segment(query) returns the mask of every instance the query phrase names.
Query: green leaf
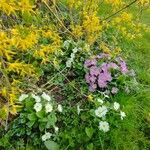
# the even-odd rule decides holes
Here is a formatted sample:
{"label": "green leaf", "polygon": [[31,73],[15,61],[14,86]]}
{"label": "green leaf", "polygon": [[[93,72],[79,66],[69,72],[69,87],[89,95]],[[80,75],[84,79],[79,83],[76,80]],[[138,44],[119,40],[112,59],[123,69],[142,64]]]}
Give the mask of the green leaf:
{"label": "green leaf", "polygon": [[47,122],[48,120],[46,117],[38,120],[40,121],[38,122]]}
{"label": "green leaf", "polygon": [[87,145],[87,150],[93,150],[94,146],[93,147],[93,143],[91,143]]}
{"label": "green leaf", "polygon": [[59,146],[56,142],[49,140],[47,141],[44,142],[44,143],[47,149],[50,150],[59,150]]}
{"label": "green leaf", "polygon": [[35,121],[29,121],[31,122],[27,122],[26,125],[30,128],[34,125]]}
{"label": "green leaf", "polygon": [[45,112],[43,111],[38,111],[40,112],[36,112],[37,117],[41,119],[44,118],[45,114]]}
{"label": "green leaf", "polygon": [[44,123],[40,123],[39,125],[39,129],[40,131],[44,131],[45,129],[46,124]]}
{"label": "green leaf", "polygon": [[25,106],[27,110],[28,111],[34,110],[33,109],[34,102],[32,100],[28,99],[26,99],[25,102]]}
{"label": "green leaf", "polygon": [[48,116],[47,128],[49,128],[51,126],[55,126],[56,121],[57,123],[57,118],[55,114],[53,113],[52,113],[49,115]]}
{"label": "green leaf", "polygon": [[35,114],[36,113],[30,113],[32,114],[28,114],[28,119],[31,121],[35,121],[37,118]]}
{"label": "green leaf", "polygon": [[89,127],[85,128],[85,131],[88,137],[91,138],[94,132],[94,129],[92,128],[87,128]]}

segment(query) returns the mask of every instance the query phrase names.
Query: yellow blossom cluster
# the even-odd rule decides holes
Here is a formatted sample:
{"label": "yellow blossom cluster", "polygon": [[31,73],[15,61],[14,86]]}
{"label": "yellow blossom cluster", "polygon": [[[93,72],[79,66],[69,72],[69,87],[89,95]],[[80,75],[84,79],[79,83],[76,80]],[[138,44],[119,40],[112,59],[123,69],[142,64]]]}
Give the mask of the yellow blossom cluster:
{"label": "yellow blossom cluster", "polygon": [[138,3],[143,6],[148,5],[150,5],[150,0],[138,0]]}
{"label": "yellow blossom cluster", "polygon": [[18,12],[16,11],[21,11],[22,13],[26,12],[27,13],[34,12],[33,9],[34,7],[35,9],[35,5],[33,5],[32,1],[28,0],[1,0],[0,5],[0,10],[1,10],[8,15],[12,14],[16,14]]}
{"label": "yellow blossom cluster", "polygon": [[142,30],[146,30],[145,26],[142,24],[137,23],[134,19],[135,19],[131,13],[124,12],[119,15],[120,16],[114,17],[114,19],[112,19],[111,23],[111,27],[113,27],[117,30],[116,31],[120,33],[124,38],[132,40],[136,38],[138,38],[142,36],[141,33]]}
{"label": "yellow blossom cluster", "polygon": [[92,15],[88,15],[86,14],[83,18],[83,23],[82,27],[83,25],[83,30],[86,36],[85,37],[87,42],[90,44],[94,43],[100,34],[102,29],[102,24],[101,26],[100,21],[99,16],[98,18],[94,12]]}
{"label": "yellow blossom cluster", "polygon": [[123,0],[105,0],[105,2],[112,5],[113,6],[117,6],[117,7],[122,5],[124,3]]}
{"label": "yellow blossom cluster", "polygon": [[30,49],[37,44],[38,40],[38,34],[35,32],[37,32],[35,28],[31,26],[29,30],[28,28],[21,26],[17,26],[12,29],[11,30],[11,34],[12,38],[11,39],[12,45],[13,45],[19,50],[24,51],[28,51],[26,50]]}
{"label": "yellow blossom cluster", "polygon": [[62,43],[61,38],[57,32],[53,27],[46,27],[39,29],[38,34],[41,36],[39,37],[45,39],[46,43],[41,43],[38,48],[36,48],[33,55],[35,58],[39,58],[42,59],[42,63],[46,64],[44,63],[49,62],[49,54],[53,54],[53,53],[57,55],[61,50],[60,49]]}
{"label": "yellow blossom cluster", "polygon": [[[4,119],[8,117],[9,113],[13,114],[17,114],[17,108],[20,107],[16,104],[18,95],[22,90],[21,86],[27,83],[29,79],[35,82],[37,81],[40,74],[38,74],[39,65],[48,63],[50,61],[56,64],[56,60],[55,55],[58,55],[62,42],[61,38],[58,33],[54,25],[47,19],[49,25],[41,24],[36,24],[36,22],[39,18],[41,14],[41,10],[36,15],[34,9],[37,1],[23,0],[2,0],[0,3],[0,16],[7,16],[1,18],[0,31],[0,109],[0,118]],[[36,19],[36,21],[26,22],[26,18],[24,19],[21,15],[25,13],[33,13],[32,19]],[[46,13],[44,19],[46,20],[47,15]],[[7,19],[7,23],[5,19],[5,17]]]}

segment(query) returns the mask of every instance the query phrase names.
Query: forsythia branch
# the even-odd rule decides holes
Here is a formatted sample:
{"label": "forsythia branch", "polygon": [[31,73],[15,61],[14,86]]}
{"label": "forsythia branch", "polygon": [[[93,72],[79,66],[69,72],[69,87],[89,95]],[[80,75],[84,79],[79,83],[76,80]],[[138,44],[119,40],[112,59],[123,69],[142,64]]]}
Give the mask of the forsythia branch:
{"label": "forsythia branch", "polygon": [[133,1],[122,8],[109,16],[103,19],[105,20],[102,21],[110,19],[112,17],[113,17],[124,10],[125,9],[129,7],[138,1],[136,0]]}

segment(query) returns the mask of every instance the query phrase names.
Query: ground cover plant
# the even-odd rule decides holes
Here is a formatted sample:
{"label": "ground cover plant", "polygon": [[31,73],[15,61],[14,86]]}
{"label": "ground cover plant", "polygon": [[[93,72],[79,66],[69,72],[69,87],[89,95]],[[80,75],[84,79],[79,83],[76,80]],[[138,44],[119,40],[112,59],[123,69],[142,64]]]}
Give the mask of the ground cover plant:
{"label": "ground cover plant", "polygon": [[129,150],[148,150],[150,146],[150,89],[149,85],[150,81],[149,73],[150,71],[149,65],[150,55],[149,47],[150,31],[149,24],[150,0],[62,0],[1,0],[0,5],[0,109],[0,149],[5,150],[100,150]]}

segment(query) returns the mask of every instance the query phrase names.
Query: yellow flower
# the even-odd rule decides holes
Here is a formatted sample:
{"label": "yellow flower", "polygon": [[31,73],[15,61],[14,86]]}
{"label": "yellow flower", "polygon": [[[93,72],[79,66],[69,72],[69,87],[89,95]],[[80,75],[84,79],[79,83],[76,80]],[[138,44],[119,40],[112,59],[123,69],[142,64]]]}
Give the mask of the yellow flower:
{"label": "yellow flower", "polygon": [[149,5],[150,4],[150,0],[138,0],[138,3],[141,5]]}
{"label": "yellow flower", "polygon": [[1,10],[7,14],[8,15],[12,14],[13,12],[14,14],[17,9],[15,6],[16,6],[15,0],[1,0],[0,3],[0,10]]}
{"label": "yellow flower", "polygon": [[90,15],[88,15],[86,14],[83,18],[83,25],[82,23],[83,30],[85,34],[86,39],[87,41],[90,45],[94,43],[100,34],[100,32],[102,29],[102,24],[101,26],[99,17],[96,16],[96,12]]}
{"label": "yellow flower", "polygon": [[72,34],[77,38],[79,38],[83,35],[82,26],[78,25],[73,26],[72,24],[71,28],[72,30]]}
{"label": "yellow flower", "polygon": [[87,97],[89,101],[93,101],[93,97],[91,93],[90,95],[87,96],[89,97]]}
{"label": "yellow flower", "polygon": [[21,0],[18,4],[20,8],[20,10],[22,13],[27,12],[27,13],[34,12],[33,9],[34,7],[35,9],[35,5],[32,5],[30,0]]}
{"label": "yellow flower", "polygon": [[6,97],[7,95],[7,90],[5,86],[4,88],[2,88],[1,92],[2,96]]}
{"label": "yellow flower", "polygon": [[123,0],[105,0],[106,3],[110,4],[115,7],[119,7],[119,6],[123,5],[124,1],[123,3]]}
{"label": "yellow flower", "polygon": [[26,75],[31,76],[35,76],[35,72],[34,67],[30,64],[26,64],[22,62],[17,62],[17,61],[13,63],[9,63],[8,66],[7,71],[10,72],[14,72],[24,77]]}
{"label": "yellow flower", "polygon": [[100,47],[104,53],[111,54],[111,50],[109,48],[106,44],[107,43],[102,42],[100,45]]}

